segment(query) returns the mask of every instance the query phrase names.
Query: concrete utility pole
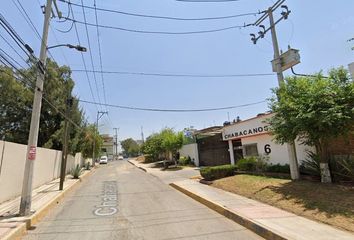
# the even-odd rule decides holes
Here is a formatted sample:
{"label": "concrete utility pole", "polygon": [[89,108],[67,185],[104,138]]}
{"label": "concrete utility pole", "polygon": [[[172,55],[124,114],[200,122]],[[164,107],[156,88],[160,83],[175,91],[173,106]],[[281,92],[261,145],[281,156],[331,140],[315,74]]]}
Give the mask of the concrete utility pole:
{"label": "concrete utility pole", "polygon": [[[97,132],[99,135],[98,124],[99,118],[100,120],[102,116],[106,114],[108,114],[108,112],[99,111],[97,112],[96,123]],[[95,165],[95,158],[96,158],[95,154],[96,140],[95,136],[94,135],[93,144],[93,150],[92,157],[93,155],[92,162],[92,167],[96,166]]]}
{"label": "concrete utility pole", "polygon": [[[31,210],[32,186],[34,162],[36,158],[36,152],[38,139],[40,116],[42,100],[42,96],[44,77],[45,72],[38,71],[35,90],[34,95],[33,105],[30,128],[27,150],[25,167],[23,180],[23,184],[21,198],[20,208],[19,215],[24,216],[29,215]],[[52,5],[52,0],[48,0],[45,9],[45,16],[43,28],[42,40],[41,44],[39,64],[45,66],[46,62],[47,48],[48,31],[50,22]]]}
{"label": "concrete utility pole", "polygon": [[118,157],[118,132],[119,128],[113,128],[115,131],[115,148],[116,152],[115,150],[116,156],[117,159]]}
{"label": "concrete utility pole", "polygon": [[[258,26],[262,29],[258,32],[259,36],[257,38],[255,34],[251,34],[251,40],[255,45],[259,39],[264,37],[266,33],[270,30],[271,31],[273,46],[274,53],[274,57],[273,64],[275,65],[275,69],[277,73],[278,83],[279,87],[284,83],[283,68],[282,58],[280,57],[280,53],[278,43],[275,27],[277,23],[284,19],[287,19],[290,12],[286,6],[282,5],[286,0],[278,0],[275,4],[266,11],[264,13],[253,25]],[[289,160],[290,171],[292,180],[299,180],[300,176],[297,158],[296,153],[295,142],[287,143],[287,148],[288,152]],[[273,16],[273,11],[280,7],[286,10],[281,13],[282,17],[275,22]],[[260,24],[268,17],[270,22],[270,26],[267,30],[264,25]]]}
{"label": "concrete utility pole", "polygon": [[[277,38],[275,29],[275,25],[273,15],[273,9],[269,7],[268,12],[268,16],[269,16],[271,32],[273,45],[274,53],[274,60],[276,61],[277,71],[277,75],[279,87],[284,83],[284,78],[282,70],[282,65],[280,57],[280,53]],[[291,176],[292,180],[296,180],[300,179],[300,176],[298,162],[297,160],[295,143],[294,141],[291,143],[287,143],[287,147],[289,159],[289,163]]]}
{"label": "concrete utility pole", "polygon": [[65,182],[66,168],[67,163],[68,145],[68,141],[69,127],[68,120],[70,111],[73,104],[73,100],[69,95],[66,102],[65,120],[64,125],[64,134],[63,139],[64,137],[62,154],[61,163],[60,182],[59,186],[59,190],[63,190],[64,180]]}
{"label": "concrete utility pole", "polygon": [[142,143],[144,143],[145,139],[144,139],[143,126],[141,126],[141,131]]}

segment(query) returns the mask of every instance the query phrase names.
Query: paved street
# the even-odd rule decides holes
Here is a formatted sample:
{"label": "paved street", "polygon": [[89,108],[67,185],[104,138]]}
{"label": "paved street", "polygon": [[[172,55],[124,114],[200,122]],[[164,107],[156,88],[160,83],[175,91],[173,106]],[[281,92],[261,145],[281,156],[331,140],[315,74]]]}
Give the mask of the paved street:
{"label": "paved street", "polygon": [[86,181],[81,184],[76,190],[67,196],[63,202],[49,213],[34,229],[29,231],[24,239],[102,239],[219,239],[262,239],[243,227],[231,221],[173,189],[157,178],[144,172],[125,161],[119,161],[102,166]]}

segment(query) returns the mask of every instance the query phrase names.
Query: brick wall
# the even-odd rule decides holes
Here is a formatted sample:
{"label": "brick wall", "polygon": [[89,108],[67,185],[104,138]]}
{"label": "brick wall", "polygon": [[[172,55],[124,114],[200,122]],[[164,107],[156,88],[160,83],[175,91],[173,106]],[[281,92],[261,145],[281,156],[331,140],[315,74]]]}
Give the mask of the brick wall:
{"label": "brick wall", "polygon": [[329,148],[329,151],[330,155],[334,156],[337,155],[354,155],[354,133],[351,134],[351,135],[345,138],[346,137],[340,137],[331,141]]}

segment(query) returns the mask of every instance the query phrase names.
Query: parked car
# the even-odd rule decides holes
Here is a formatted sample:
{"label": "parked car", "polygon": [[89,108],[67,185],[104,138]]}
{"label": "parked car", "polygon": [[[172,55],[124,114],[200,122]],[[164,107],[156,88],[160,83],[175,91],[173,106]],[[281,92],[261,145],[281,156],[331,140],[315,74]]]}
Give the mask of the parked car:
{"label": "parked car", "polygon": [[123,160],[124,159],[123,156],[119,155],[121,156],[118,156],[118,160]]}
{"label": "parked car", "polygon": [[108,162],[108,157],[106,156],[101,156],[100,160],[99,161],[100,164],[107,164]]}

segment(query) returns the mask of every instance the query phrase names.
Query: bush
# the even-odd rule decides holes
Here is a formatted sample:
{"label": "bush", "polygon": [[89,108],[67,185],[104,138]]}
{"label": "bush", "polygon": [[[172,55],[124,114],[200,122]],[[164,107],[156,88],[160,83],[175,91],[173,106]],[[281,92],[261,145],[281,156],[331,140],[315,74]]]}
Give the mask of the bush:
{"label": "bush", "polygon": [[313,152],[309,151],[307,151],[307,158],[304,160],[302,162],[300,166],[300,172],[308,175],[319,176],[321,175],[320,168],[320,159],[319,155]]}
{"label": "bush", "polygon": [[179,165],[185,166],[186,165],[190,165],[192,162],[190,157],[189,156],[187,157],[183,157],[185,156],[181,157],[180,158],[178,161]]}
{"label": "bush", "polygon": [[272,165],[268,165],[266,169],[267,172],[278,173],[290,173],[290,168],[289,164],[282,165],[280,164],[274,164],[276,165],[270,164]]}
{"label": "bush", "polygon": [[340,155],[332,158],[330,162],[330,165],[335,182],[336,181],[354,181],[354,158],[349,155]]}
{"label": "bush", "polygon": [[90,170],[90,162],[88,160],[85,165],[85,169],[88,170]]}
{"label": "bush", "polygon": [[232,165],[220,165],[222,166],[208,167],[207,167],[200,169],[200,173],[203,178],[208,181],[222,178],[230,176],[232,176],[235,174],[236,166]]}
{"label": "bush", "polygon": [[257,158],[255,157],[248,157],[250,158],[246,158],[238,160],[236,164],[236,168],[241,171],[256,171],[257,167]]}
{"label": "bush", "polygon": [[159,159],[155,157],[152,155],[149,154],[145,155],[145,158],[144,163],[151,163],[159,161],[157,160]]}
{"label": "bush", "polygon": [[79,179],[80,174],[81,176],[82,171],[81,166],[80,168],[79,164],[77,164],[76,167],[71,170],[71,175],[72,175],[74,179]]}

